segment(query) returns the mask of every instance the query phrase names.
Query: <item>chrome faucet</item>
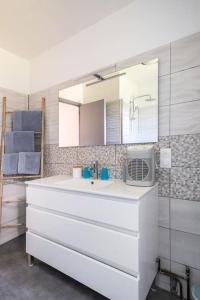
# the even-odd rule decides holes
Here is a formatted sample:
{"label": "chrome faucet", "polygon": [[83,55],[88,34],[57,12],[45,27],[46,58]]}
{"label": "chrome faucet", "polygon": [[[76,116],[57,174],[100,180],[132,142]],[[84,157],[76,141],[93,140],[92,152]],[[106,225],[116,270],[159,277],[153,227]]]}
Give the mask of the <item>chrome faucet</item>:
{"label": "chrome faucet", "polygon": [[91,175],[93,179],[98,179],[99,175],[98,164],[98,160],[94,161],[92,164],[91,171]]}

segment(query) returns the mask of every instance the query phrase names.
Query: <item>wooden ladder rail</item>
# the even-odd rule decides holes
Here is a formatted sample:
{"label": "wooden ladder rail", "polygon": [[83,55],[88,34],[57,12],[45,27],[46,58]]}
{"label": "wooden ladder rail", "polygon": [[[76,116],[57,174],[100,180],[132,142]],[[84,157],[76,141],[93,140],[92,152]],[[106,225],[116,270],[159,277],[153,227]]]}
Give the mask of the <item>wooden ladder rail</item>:
{"label": "wooden ladder rail", "polygon": [[0,188],[0,231],[2,227],[2,220],[3,202],[3,183],[4,185],[3,178],[3,164],[4,146],[4,139],[6,127],[6,97],[3,97],[2,100],[2,120],[1,137],[1,143],[0,148],[1,146],[0,153]]}
{"label": "wooden ladder rail", "polygon": [[[40,132],[36,132],[36,134],[40,134],[40,150],[41,154],[40,165],[40,174],[38,175],[30,175],[8,176],[4,176],[3,173],[3,161],[4,149],[5,143],[4,145],[4,140],[6,129],[6,117],[7,113],[9,114],[13,114],[13,111],[6,111],[6,97],[2,97],[2,124],[1,139],[0,152],[1,150],[0,157],[0,209],[0,231],[4,228],[13,228],[21,226],[23,226],[26,224],[12,224],[2,225],[2,221],[3,201],[3,186],[5,181],[10,180],[15,180],[19,179],[23,180],[28,179],[35,179],[44,177],[44,142],[45,134],[44,136],[45,126],[45,99],[43,96],[41,99],[41,128]],[[9,203],[13,202],[17,202],[15,201],[9,201]]]}

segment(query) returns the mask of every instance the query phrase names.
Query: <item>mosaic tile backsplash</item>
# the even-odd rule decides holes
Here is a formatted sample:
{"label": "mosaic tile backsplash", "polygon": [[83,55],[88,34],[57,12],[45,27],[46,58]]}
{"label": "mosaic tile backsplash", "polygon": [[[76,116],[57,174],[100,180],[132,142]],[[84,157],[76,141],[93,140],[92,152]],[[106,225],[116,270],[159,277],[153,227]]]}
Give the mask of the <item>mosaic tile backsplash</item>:
{"label": "mosaic tile backsplash", "polygon": [[[181,40],[176,41],[128,60],[119,64],[122,68],[157,57],[159,61],[159,141],[156,145],[157,175],[159,183],[159,255],[162,259],[163,266],[173,271],[184,275],[184,264],[190,265],[192,272],[192,284],[200,281],[200,184],[200,91],[199,87],[200,73],[200,32]],[[86,165],[97,159],[101,164],[105,164],[111,169],[111,178],[121,178],[123,165],[126,158],[127,145],[98,146],[92,147],[58,148],[58,90],[67,86],[67,82],[31,96],[30,108],[38,107],[38,101],[41,96],[46,97],[46,129],[45,172],[47,176],[58,174],[71,174],[73,165],[77,164]],[[172,169],[159,169],[159,148],[167,148],[170,147],[172,152]],[[158,278],[158,284],[164,288],[169,288],[169,280],[163,276]]]}

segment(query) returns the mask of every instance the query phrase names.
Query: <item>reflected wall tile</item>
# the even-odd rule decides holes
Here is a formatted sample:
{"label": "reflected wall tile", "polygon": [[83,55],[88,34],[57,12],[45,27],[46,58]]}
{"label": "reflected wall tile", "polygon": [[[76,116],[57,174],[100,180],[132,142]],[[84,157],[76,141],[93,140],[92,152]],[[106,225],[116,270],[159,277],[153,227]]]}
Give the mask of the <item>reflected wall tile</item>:
{"label": "reflected wall tile", "polygon": [[200,202],[194,201],[183,200],[171,198],[171,228],[174,229],[186,232],[200,235]]}
{"label": "reflected wall tile", "polygon": [[192,101],[194,102],[190,102],[172,105],[171,108],[171,135],[175,135],[192,134],[200,133],[200,123],[199,119],[200,113],[200,101]]}
{"label": "reflected wall tile", "polygon": [[168,197],[159,197],[159,226],[169,228],[169,201],[170,201]]}
{"label": "reflected wall tile", "polygon": [[171,233],[171,258],[172,260],[195,268],[200,269],[200,235],[194,235],[192,234],[179,231],[172,230]]}
{"label": "reflected wall tile", "polygon": [[200,201],[200,168],[191,168],[173,167],[171,170],[171,189],[170,194],[171,192],[171,197],[176,198],[188,200]]}
{"label": "reflected wall tile", "polygon": [[170,104],[170,76],[168,75],[160,77],[159,78],[159,106],[171,105]]}
{"label": "reflected wall tile", "polygon": [[196,67],[194,68],[185,70],[171,75],[171,102],[172,104],[191,101],[194,100],[199,100],[200,98],[200,89],[199,85],[200,71],[200,67]]}
{"label": "reflected wall tile", "polygon": [[187,167],[200,167],[200,134],[196,134],[194,135],[179,135],[171,136],[171,140],[172,158],[172,166]]}
{"label": "reflected wall tile", "polygon": [[172,72],[176,72],[185,69],[199,65],[200,65],[200,55],[199,57],[200,49],[200,33],[196,33],[192,35],[183,39],[173,42],[172,41],[171,48],[171,68]]}
{"label": "reflected wall tile", "polygon": [[159,107],[159,136],[169,136],[169,106],[162,106],[164,107]]}

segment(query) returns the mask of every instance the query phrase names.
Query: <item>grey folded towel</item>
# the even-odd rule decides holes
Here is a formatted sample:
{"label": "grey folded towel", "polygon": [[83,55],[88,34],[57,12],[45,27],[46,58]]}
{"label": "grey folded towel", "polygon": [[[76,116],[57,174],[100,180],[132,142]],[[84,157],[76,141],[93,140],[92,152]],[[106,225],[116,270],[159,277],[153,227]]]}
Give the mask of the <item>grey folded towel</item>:
{"label": "grey folded towel", "polygon": [[39,174],[40,170],[40,152],[20,152],[19,154],[18,169],[18,173],[21,174],[26,174],[35,175]]}
{"label": "grey folded towel", "polygon": [[6,175],[16,175],[18,172],[18,164],[19,154],[17,153],[10,153],[8,154],[4,154],[3,157],[3,167],[2,165],[3,170],[3,174]]}
{"label": "grey folded towel", "polygon": [[40,131],[41,127],[41,112],[39,111],[15,111],[13,115],[13,130],[16,131]]}
{"label": "grey folded towel", "polygon": [[34,152],[34,132],[32,131],[13,131],[11,132],[7,132],[5,135],[5,153],[10,153],[29,152]]}

